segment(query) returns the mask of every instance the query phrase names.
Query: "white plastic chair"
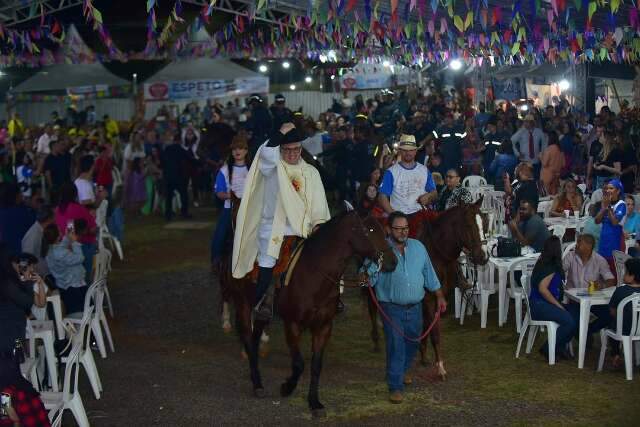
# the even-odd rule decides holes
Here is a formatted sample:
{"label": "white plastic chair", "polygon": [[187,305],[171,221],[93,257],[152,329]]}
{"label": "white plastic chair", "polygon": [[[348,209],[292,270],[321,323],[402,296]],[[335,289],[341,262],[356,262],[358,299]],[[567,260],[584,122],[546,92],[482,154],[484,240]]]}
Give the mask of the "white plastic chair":
{"label": "white plastic chair", "polygon": [[462,182],[462,186],[465,187],[477,187],[485,185],[487,185],[487,182],[485,178],[481,176],[475,175],[472,175],[465,177]]}
{"label": "white plastic chair", "polygon": [[591,202],[591,198],[587,196],[584,200],[580,211],[581,216],[585,216],[589,215],[589,209],[592,203]]}
{"label": "white plastic chair", "polygon": [[107,219],[108,204],[108,200],[103,200],[98,208],[96,212],[96,222],[98,229],[98,245],[99,249],[104,249],[104,240],[109,240],[111,244],[116,250],[120,259],[123,260],[124,258],[122,246],[120,241],[115,236],[111,235],[106,223]]}
{"label": "white plastic chair", "polygon": [[551,209],[553,201],[551,200],[547,200],[549,201],[540,201],[538,205],[537,212],[543,214],[544,219],[545,218],[549,216],[549,213]]}
{"label": "white plastic chair", "polygon": [[631,258],[631,256],[620,251],[615,250],[611,252],[614,259],[617,279],[617,283],[616,286],[619,286],[623,284],[624,271],[625,271],[624,263]]}
{"label": "white plastic chair", "polygon": [[579,185],[578,183],[577,188],[582,192],[583,196],[586,192],[587,187],[586,184],[582,183],[580,184]]}
{"label": "white plastic chair", "polygon": [[[636,293],[625,298],[619,303],[616,312],[616,330],[606,329],[602,329],[600,333],[601,339],[601,348],[598,366],[598,372],[602,371],[609,338],[622,342],[625,363],[626,379],[631,381],[633,377],[633,361],[632,357],[633,349],[632,344],[638,344],[640,341],[640,294]],[[627,305],[631,305],[632,317],[631,327],[629,335],[623,335],[623,330],[624,310]],[[636,366],[640,364],[640,352],[636,350],[635,362]]]}
{"label": "white plastic chair", "polygon": [[68,323],[64,323],[70,330],[71,342],[71,349],[68,355],[62,361],[66,364],[64,375],[63,387],[61,392],[41,392],[40,396],[45,407],[49,412],[49,417],[53,424],[54,420],[57,425],[61,425],[61,413],[68,409],[72,411],[77,424],[81,427],[89,427],[89,421],[78,388],[79,366],[84,344],[85,337],[88,333],[88,328],[90,317],[89,315],[83,317],[82,321],[75,333],[71,333],[72,326]]}
{"label": "white plastic chair", "polygon": [[[62,321],[69,325],[78,325],[77,331],[83,334],[84,340],[79,359],[86,373],[94,393],[96,399],[100,399],[100,395],[102,391],[102,385],[93,354],[91,348],[91,339],[92,331],[98,343],[102,340],[99,324],[96,323],[95,304],[102,301],[96,296],[104,291],[100,288],[104,285],[104,280],[99,280],[90,286],[85,297],[84,308],[83,312],[71,314]],[[65,362],[68,357],[63,357],[61,361]],[[83,329],[82,328],[85,322],[88,324]],[[105,342],[102,342],[103,347]]]}
{"label": "white plastic chair", "polygon": [[25,358],[25,362],[20,365],[21,374],[25,379],[29,380],[33,387],[38,391],[40,390],[40,384],[38,378],[37,369],[38,359],[35,357],[28,357],[30,358]]}
{"label": "white plastic chair", "polygon": [[476,283],[476,286],[463,292],[459,287],[455,287],[455,296],[456,318],[460,318],[460,325],[464,325],[464,320],[466,313],[471,314],[474,305],[479,309],[481,316],[481,328],[486,328],[488,311],[489,296],[496,293],[495,285],[488,282],[490,264],[483,266],[477,266],[465,261],[462,267],[465,276],[470,283]]}
{"label": "white plastic chair", "polygon": [[572,242],[568,244],[567,245],[563,250],[562,256],[563,260],[572,250],[575,250],[576,242]]}
{"label": "white plastic chair", "polygon": [[563,238],[566,232],[566,225],[556,224],[551,226],[550,227],[550,231],[551,229],[553,235],[557,237],[562,241]]}
{"label": "white plastic chair", "polygon": [[521,282],[526,279],[530,280],[531,274],[537,260],[535,259],[524,259],[513,264],[509,270],[509,287],[506,289],[509,297],[505,301],[505,320],[508,316],[510,303],[510,299],[514,300],[516,324],[516,331],[519,333],[522,327],[523,317],[522,303],[524,298],[524,294],[523,287],[518,285],[515,279],[515,271],[522,271]]}
{"label": "white plastic chair", "polygon": [[[98,252],[95,257],[94,282],[102,278],[107,278],[108,274],[112,268],[111,266],[112,252],[105,248],[103,248],[98,250]],[[106,282],[105,284],[105,298],[110,314],[113,319],[114,313],[109,290]]]}
{"label": "white plastic chair", "polygon": [[523,285],[523,292],[526,305],[526,311],[523,324],[520,332],[515,357],[519,358],[521,346],[528,329],[529,329],[529,334],[527,342],[526,353],[529,354],[532,349],[538,329],[538,328],[542,327],[546,328],[548,336],[548,345],[549,365],[555,365],[555,354],[557,329],[560,327],[558,323],[551,321],[533,320],[530,313],[529,292],[530,288],[529,284],[530,278],[523,274],[521,281]]}

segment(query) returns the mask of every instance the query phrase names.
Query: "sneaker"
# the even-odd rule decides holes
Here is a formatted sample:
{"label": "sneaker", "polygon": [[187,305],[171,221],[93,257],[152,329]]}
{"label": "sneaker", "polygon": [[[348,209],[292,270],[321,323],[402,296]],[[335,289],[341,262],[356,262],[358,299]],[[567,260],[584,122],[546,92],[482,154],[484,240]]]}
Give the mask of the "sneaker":
{"label": "sneaker", "polygon": [[402,403],[403,399],[403,396],[401,392],[399,391],[394,391],[392,392],[391,392],[389,397],[389,401],[394,404],[398,404]]}

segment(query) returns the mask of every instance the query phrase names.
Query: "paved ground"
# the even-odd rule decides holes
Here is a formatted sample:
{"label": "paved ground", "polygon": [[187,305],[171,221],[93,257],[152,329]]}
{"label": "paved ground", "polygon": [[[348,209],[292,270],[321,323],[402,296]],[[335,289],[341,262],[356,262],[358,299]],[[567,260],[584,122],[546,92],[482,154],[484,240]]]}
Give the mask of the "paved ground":
{"label": "paved ground", "polygon": [[[290,399],[281,399],[277,393],[279,385],[288,374],[289,362],[279,323],[273,326],[270,355],[261,361],[268,396],[263,399],[252,398],[246,363],[240,356],[240,348],[235,336],[222,334],[219,318],[218,289],[208,271],[207,252],[209,230],[165,229],[159,220],[148,221],[143,226],[135,219],[128,224],[125,264],[117,262],[110,284],[116,316],[111,322],[117,352],[97,361],[104,388],[103,398],[95,401],[85,380],[80,387],[92,426],[115,426],[304,425],[311,421],[305,399],[308,383],[308,368],[299,387]],[[427,368],[416,368],[417,382],[408,391],[404,405],[389,405],[384,381],[384,354],[371,352],[367,323],[358,294],[347,294],[348,311],[337,319],[321,379],[321,399],[328,409],[328,418],[318,422],[331,425],[457,425],[568,424],[633,424],[630,413],[637,413],[638,380],[631,383],[624,381],[622,372],[593,373],[592,367],[580,372],[572,361],[548,368],[537,354],[518,360],[513,359],[516,337],[512,327],[480,330],[478,316],[470,317],[462,328],[450,319],[445,320],[445,353],[450,376],[445,383],[429,381]],[[74,425],[72,417],[65,417],[65,425]],[[489,314],[491,326],[495,323],[496,313]],[[211,213],[199,213],[203,220]]]}

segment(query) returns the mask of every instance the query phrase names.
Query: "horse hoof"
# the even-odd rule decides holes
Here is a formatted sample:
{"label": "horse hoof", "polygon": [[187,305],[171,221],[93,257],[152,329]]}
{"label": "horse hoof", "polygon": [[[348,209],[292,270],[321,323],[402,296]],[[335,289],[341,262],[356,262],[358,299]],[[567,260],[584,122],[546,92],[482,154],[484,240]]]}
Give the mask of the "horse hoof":
{"label": "horse hoof", "polygon": [[280,392],[281,397],[289,397],[292,393],[294,389],[290,384],[286,382],[282,384],[281,383]]}
{"label": "horse hoof", "polygon": [[267,357],[269,353],[269,349],[268,345],[264,344],[260,347],[259,354],[259,355],[262,359],[263,358]]}
{"label": "horse hoof", "polygon": [[243,350],[241,352],[241,357],[243,360],[247,360],[248,358],[248,357],[247,353]]}
{"label": "horse hoof", "polygon": [[226,324],[224,325],[223,326],[223,333],[225,334],[229,334],[231,333],[233,329],[231,325],[232,324]]}
{"label": "horse hoof", "polygon": [[312,417],[316,419],[319,418],[325,418],[326,416],[326,412],[324,408],[319,408],[315,409],[311,409]]}
{"label": "horse hoof", "polygon": [[255,397],[258,398],[264,398],[266,395],[264,388],[254,388],[253,392]]}
{"label": "horse hoof", "polygon": [[372,350],[372,352],[377,353],[381,352],[380,351],[380,347],[377,345],[375,345]]}

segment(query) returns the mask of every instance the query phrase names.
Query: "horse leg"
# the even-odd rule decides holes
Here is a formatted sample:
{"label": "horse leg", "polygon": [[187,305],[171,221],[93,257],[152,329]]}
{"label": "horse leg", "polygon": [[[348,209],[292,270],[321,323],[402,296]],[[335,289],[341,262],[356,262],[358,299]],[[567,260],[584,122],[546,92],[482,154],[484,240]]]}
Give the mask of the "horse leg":
{"label": "horse leg", "polygon": [[308,402],[314,418],[324,417],[326,415],[323,404],[319,400],[318,391],[319,393],[319,380],[322,367],[323,356],[324,348],[330,337],[332,328],[332,323],[330,322],[311,332],[313,333],[312,342],[311,377],[308,398]]}
{"label": "horse leg", "polygon": [[255,397],[264,397],[265,394],[260,375],[258,363],[259,359],[259,349],[261,336],[266,325],[266,322],[258,320],[254,320],[250,346],[247,352],[249,357],[251,381],[252,381]]}
{"label": "horse leg", "polygon": [[222,314],[223,331],[226,335],[232,331],[232,326],[230,320],[230,305],[228,301],[223,301]]}
{"label": "horse leg", "polygon": [[250,374],[250,378],[253,386],[254,392],[257,396],[264,395],[264,390],[261,381],[260,374],[258,369],[257,346],[261,332],[256,334],[256,329],[265,327],[257,323],[252,327],[251,316],[251,307],[248,301],[241,299],[236,299],[236,326],[238,330],[239,336],[244,348],[244,352],[249,360]]}
{"label": "horse leg", "polygon": [[[433,327],[429,335],[434,350],[435,364],[438,374],[444,382],[447,373],[444,367],[444,363],[442,359],[440,320]],[[436,305],[434,301],[430,301],[426,306],[428,314],[428,320],[424,327],[427,328],[431,325],[435,316]]]}
{"label": "horse leg", "polygon": [[367,292],[366,299],[367,297],[368,312],[371,323],[371,337],[373,344],[373,352],[377,353],[380,352],[379,337],[379,330],[377,322],[377,308],[374,303],[370,295]]}
{"label": "horse leg", "polygon": [[[421,340],[419,349],[420,351],[420,364],[423,366],[428,366],[427,353],[427,341],[428,337],[425,337]],[[431,324],[432,320],[429,310],[427,306],[426,295],[423,301],[423,324],[425,329]]]}
{"label": "horse leg", "polygon": [[268,355],[269,351],[269,342],[270,338],[267,333],[266,329],[262,331],[262,333],[260,339],[259,356],[263,358],[264,358]]}
{"label": "horse leg", "polygon": [[297,386],[299,379],[304,370],[304,360],[300,348],[301,331],[299,325],[296,323],[285,323],[285,332],[287,344],[289,348],[292,364],[292,372],[290,377],[281,385],[280,391],[281,397],[286,397],[290,396]]}

